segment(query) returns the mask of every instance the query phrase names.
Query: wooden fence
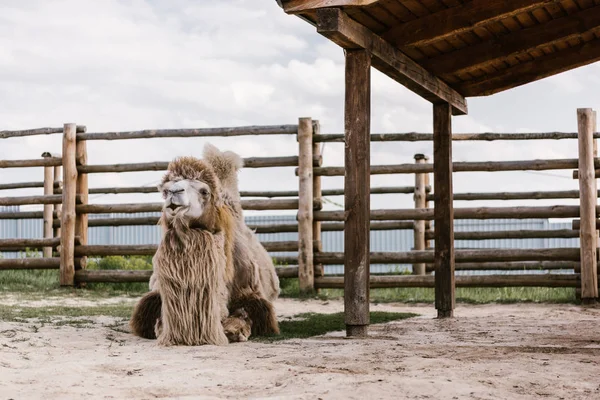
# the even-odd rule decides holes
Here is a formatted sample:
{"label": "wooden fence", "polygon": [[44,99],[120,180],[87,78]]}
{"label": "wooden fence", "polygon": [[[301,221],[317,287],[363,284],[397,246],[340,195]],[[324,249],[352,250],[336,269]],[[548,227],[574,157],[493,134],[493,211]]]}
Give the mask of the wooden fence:
{"label": "wooden fence", "polygon": [[[85,282],[135,282],[149,280],[150,271],[86,270],[87,257],[114,255],[153,255],[157,245],[119,245],[101,246],[88,244],[88,226],[156,225],[158,217],[124,217],[88,219],[89,214],[118,213],[138,213],[160,211],[161,203],[111,204],[89,204],[89,194],[155,193],[157,189],[146,187],[88,187],[88,175],[113,172],[164,171],[169,161],[125,164],[89,165],[87,158],[88,141],[189,137],[215,137],[293,135],[297,137],[298,152],[294,155],[245,158],[245,168],[296,167],[298,191],[241,191],[244,210],[297,210],[297,223],[251,226],[259,233],[298,232],[298,241],[264,242],[268,252],[298,251],[298,257],[280,257],[276,260],[293,266],[276,268],[280,278],[298,277],[303,292],[321,288],[343,288],[344,276],[324,276],[323,265],[343,264],[344,253],[323,252],[321,236],[322,231],[343,231],[345,215],[344,211],[322,211],[325,197],[343,195],[343,189],[322,189],[322,177],[345,175],[343,166],[322,166],[320,143],[344,143],[344,134],[320,134],[319,121],[301,117],[295,125],[199,129],[150,130],[125,132],[88,133],[83,125],[65,124],[63,128],[0,132],[0,139],[34,135],[63,134],[63,155],[43,154],[40,159],[0,161],[0,168],[44,167],[44,181],[0,184],[0,190],[27,188],[44,188],[44,194],[39,196],[0,197],[0,206],[44,204],[43,211],[0,212],[0,219],[40,219],[44,225],[44,239],[0,239],[0,250],[43,248],[43,258],[19,259],[0,259],[0,269],[59,269],[61,285],[69,286]],[[600,169],[595,140],[600,136],[595,131],[595,111],[578,109],[578,132],[453,134],[452,141],[497,141],[578,140],[579,157],[570,159],[506,161],[454,162],[454,172],[540,171],[573,169],[580,190],[516,192],[454,193],[454,201],[501,200],[580,199],[580,206],[464,207],[454,208],[455,219],[576,218],[571,229],[549,230],[523,230],[455,232],[455,240],[525,239],[534,238],[581,238],[581,248],[531,249],[456,249],[456,270],[491,271],[572,269],[572,273],[557,273],[506,275],[456,276],[456,285],[485,287],[524,286],[575,287],[587,298],[598,298],[596,245],[598,241],[596,170]],[[405,263],[413,265],[413,275],[371,275],[370,287],[434,287],[433,263],[434,210],[429,206],[435,195],[429,183],[433,166],[425,155],[417,153],[413,164],[371,165],[371,174],[413,174],[415,185],[407,187],[371,187],[370,194],[413,194],[414,208],[370,211],[371,230],[413,230],[415,249],[405,252],[371,253],[371,263]],[[423,133],[371,134],[372,142],[401,142],[432,141],[432,135]]]}

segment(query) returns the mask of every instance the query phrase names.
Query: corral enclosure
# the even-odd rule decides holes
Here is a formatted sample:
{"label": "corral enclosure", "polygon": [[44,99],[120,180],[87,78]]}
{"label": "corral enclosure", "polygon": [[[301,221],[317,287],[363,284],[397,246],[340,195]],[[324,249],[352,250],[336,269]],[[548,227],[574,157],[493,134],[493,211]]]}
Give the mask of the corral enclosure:
{"label": "corral enclosure", "polygon": [[[296,218],[269,223],[249,222],[264,240],[265,247],[275,255],[279,277],[299,277],[302,290],[343,287],[343,277],[324,273],[323,266],[344,264],[344,250],[332,251],[323,248],[323,235],[344,230],[344,212],[334,209],[344,191],[338,178],[343,176],[345,167],[327,162],[327,153],[343,146],[344,135],[322,133],[318,121],[302,117],[294,125],[88,133],[84,126],[65,124],[63,128],[47,128],[24,131],[2,131],[0,137],[6,140],[23,140],[24,136],[52,135],[63,142],[63,154],[45,154],[40,158],[0,161],[4,178],[0,188],[5,193],[24,189],[40,191],[38,195],[1,197],[0,206],[43,205],[43,211],[2,211],[1,220],[36,220],[43,229],[43,238],[5,238],[0,240],[0,247],[6,252],[29,248],[44,248],[44,258],[5,258],[0,261],[0,269],[57,269],[63,286],[86,282],[128,282],[149,280],[150,271],[86,271],[86,258],[110,255],[152,255],[157,247],[155,242],[126,245],[92,245],[88,239],[92,228],[110,226],[123,227],[156,225],[161,203],[153,202],[99,204],[92,201],[95,195],[113,194],[115,199],[125,195],[142,194],[156,198],[156,186],[106,187],[87,185],[98,174],[153,171],[158,179],[170,160],[115,164],[88,163],[87,149],[100,141],[107,141],[107,146],[120,146],[132,139],[163,140],[180,137],[201,137],[208,141],[221,137],[231,140],[243,135],[256,136],[256,142],[268,144],[275,137],[287,137],[297,141],[296,152],[265,157],[245,157],[245,170],[262,171],[277,169],[277,179],[289,179],[294,190],[274,191],[269,189],[269,179],[253,179],[253,190],[241,190],[245,212],[292,213]],[[579,179],[577,171],[581,158],[591,155],[597,168],[595,126],[586,128],[580,125],[579,132],[499,133],[457,133],[451,138],[457,143],[483,143],[492,146],[498,141],[513,141],[521,146],[536,146],[543,155],[544,142],[555,141],[579,143],[580,152],[567,159],[454,162],[455,173],[478,173],[482,180],[494,180],[494,173],[505,171],[536,171],[573,170],[572,189],[557,191],[554,184],[545,191],[491,191],[454,193],[454,200],[461,206],[455,209],[457,250],[456,254],[457,286],[484,287],[522,286],[581,287],[579,207],[573,201],[596,205],[597,193],[594,180]],[[433,169],[428,154],[397,154],[398,164],[379,165],[374,159],[370,170],[373,180],[370,191],[373,198],[384,196],[409,199],[414,208],[377,209],[371,210],[371,233],[373,238],[382,231],[411,232],[413,251],[377,251],[377,241],[372,239],[371,265],[410,265],[412,274],[380,274],[386,270],[373,270],[370,287],[433,287],[433,211],[431,204],[435,194],[430,176]],[[371,134],[372,146],[432,141],[432,134],[413,133]],[[12,168],[36,168],[29,176],[45,177],[38,181],[6,182]],[[516,221],[533,224],[527,229],[515,224],[486,231],[472,221]],[[499,203],[519,200],[527,206],[469,207],[469,202],[484,201]],[[490,248],[489,244],[510,239],[531,243],[517,248]],[[412,185],[383,186],[376,183],[380,176],[397,176],[399,182],[411,181]],[[273,233],[292,233],[297,240],[270,240]],[[481,242],[480,249],[464,248],[460,241]],[[547,223],[548,219],[569,221],[561,226]],[[587,190],[594,183],[594,191]],[[461,221],[472,223],[461,226]]]}

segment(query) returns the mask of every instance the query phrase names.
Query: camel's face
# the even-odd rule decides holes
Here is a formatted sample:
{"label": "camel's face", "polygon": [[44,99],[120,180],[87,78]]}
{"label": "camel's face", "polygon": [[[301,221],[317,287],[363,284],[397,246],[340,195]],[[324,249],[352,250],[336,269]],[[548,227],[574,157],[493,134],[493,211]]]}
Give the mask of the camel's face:
{"label": "camel's face", "polygon": [[169,181],[160,186],[159,189],[163,194],[164,199],[163,212],[167,217],[175,218],[174,217],[190,219],[197,219],[201,218],[206,209],[212,195],[209,186],[203,181],[182,179],[182,180]]}

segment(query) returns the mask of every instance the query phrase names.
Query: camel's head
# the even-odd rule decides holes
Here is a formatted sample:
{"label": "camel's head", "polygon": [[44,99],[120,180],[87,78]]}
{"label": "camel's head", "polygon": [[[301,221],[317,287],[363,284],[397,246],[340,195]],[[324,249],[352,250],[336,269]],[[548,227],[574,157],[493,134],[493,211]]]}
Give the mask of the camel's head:
{"label": "camel's head", "polygon": [[215,210],[222,205],[222,198],[218,179],[210,166],[203,161],[192,157],[180,157],[170,163],[167,172],[158,188],[162,192],[164,200],[163,209],[163,218],[168,224],[176,220],[189,226],[196,224],[204,226],[210,229],[214,218]]}

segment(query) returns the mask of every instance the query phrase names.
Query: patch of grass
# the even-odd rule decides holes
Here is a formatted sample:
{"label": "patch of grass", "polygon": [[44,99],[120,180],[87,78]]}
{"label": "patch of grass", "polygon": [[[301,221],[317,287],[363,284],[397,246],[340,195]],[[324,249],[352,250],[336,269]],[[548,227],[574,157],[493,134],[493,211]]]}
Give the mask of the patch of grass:
{"label": "patch of grass", "polygon": [[[344,317],[343,313],[326,314],[308,313],[303,313],[294,316],[292,320],[285,320],[280,322],[280,335],[275,336],[259,337],[251,338],[251,340],[271,342],[290,339],[307,338],[324,334],[329,332],[345,330]],[[384,323],[418,316],[418,314],[408,313],[374,312],[370,312],[370,324]]]}
{"label": "patch of grass", "polygon": [[[505,288],[456,288],[456,299],[457,303],[476,304],[529,302],[530,303],[576,303],[575,288],[516,287],[509,287]],[[371,301],[383,303],[388,302],[421,303],[432,303],[435,299],[434,288],[391,288],[389,289],[372,289],[370,295]],[[331,299],[338,298],[343,298],[343,290],[337,289],[323,289],[319,296]]]}
{"label": "patch of grass", "polygon": [[[460,303],[474,304],[527,302],[540,303],[577,303],[574,288],[519,287],[508,287],[504,288],[456,288],[456,301]],[[389,288],[387,289],[371,289],[370,298],[372,302],[433,303],[435,296],[433,288]],[[321,289],[318,294],[310,296],[300,294],[298,279],[281,279],[281,297],[294,298],[300,299],[309,297],[323,299],[343,299],[343,289]]]}
{"label": "patch of grass", "polygon": [[53,318],[60,317],[67,317],[76,318],[81,317],[104,316],[126,319],[130,318],[134,306],[127,304],[117,304],[115,305],[107,305],[91,307],[67,307],[63,306],[47,307],[24,307],[0,305],[0,320],[5,321],[21,321],[25,319],[38,319],[43,322],[51,322]]}

